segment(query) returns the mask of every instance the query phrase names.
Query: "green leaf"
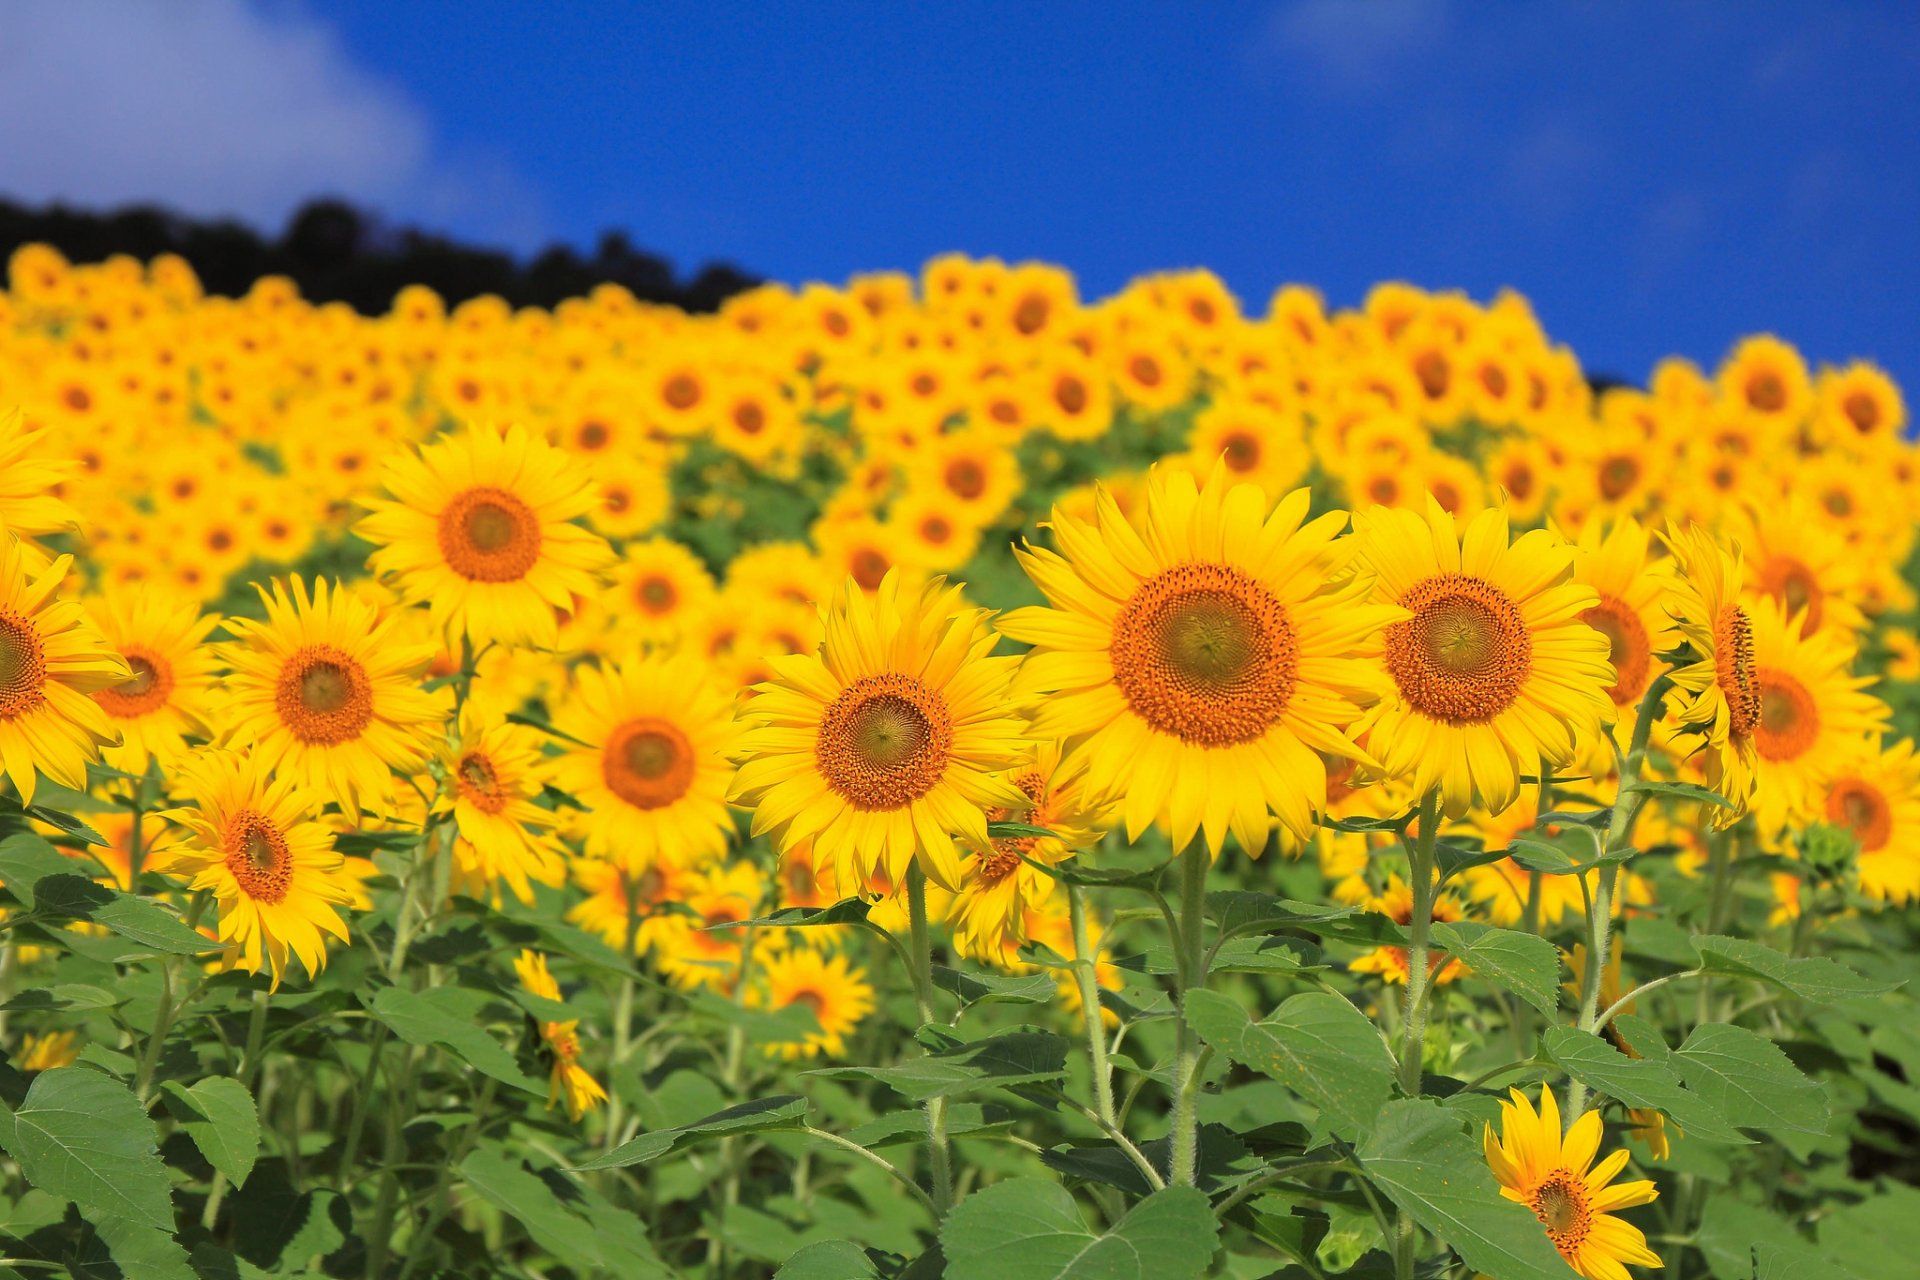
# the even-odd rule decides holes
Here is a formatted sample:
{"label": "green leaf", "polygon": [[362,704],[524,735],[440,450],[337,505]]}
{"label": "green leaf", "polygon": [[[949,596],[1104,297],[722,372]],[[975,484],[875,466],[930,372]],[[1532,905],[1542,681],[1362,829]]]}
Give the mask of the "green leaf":
{"label": "green leaf", "polygon": [[994,839],[1057,838],[1057,834],[1048,828],[1020,822],[1001,821],[988,823],[988,837]]}
{"label": "green leaf", "polygon": [[1165,862],[1144,870],[1129,870],[1125,868],[1097,868],[1085,865],[1077,858],[1056,864],[1043,863],[1021,855],[1025,864],[1061,882],[1086,887],[1110,889],[1123,888],[1150,890],[1156,888],[1169,863]]}
{"label": "green leaf", "polygon": [[870,1277],[878,1280],[882,1275],[864,1249],[846,1240],[827,1240],[805,1246],[791,1255],[775,1274],[774,1280],[866,1280]]}
{"label": "green leaf", "polygon": [[781,1129],[796,1129],[804,1126],[809,1105],[805,1098],[795,1095],[780,1095],[739,1104],[689,1124],[643,1134],[610,1152],[574,1167],[575,1172],[624,1167],[657,1159],[689,1140],[719,1138],[741,1133]]}
{"label": "green leaf", "polygon": [[1187,1020],[1201,1036],[1227,1057],[1270,1075],[1319,1108],[1330,1131],[1351,1141],[1367,1131],[1392,1089],[1394,1064],[1374,1024],[1344,998],[1326,992],[1308,992],[1290,998],[1269,1018],[1255,1023],[1239,1003],[1217,992],[1197,990],[1187,992]]}
{"label": "green leaf", "polygon": [[50,1068],[36,1076],[15,1116],[11,1149],[27,1182],[49,1193],[76,1202],[81,1208],[165,1231],[174,1229],[167,1175],[157,1153],[154,1128],[134,1094],[124,1085],[87,1067]]}
{"label": "green leaf", "polygon": [[1818,1084],[1804,1075],[1772,1041],[1743,1028],[1727,1024],[1706,1024],[1695,1028],[1681,1047],[1671,1053],[1670,1060],[1689,1089],[1709,1101],[1744,1127],[1824,1135],[1828,1131],[1829,1112],[1826,1094]]}
{"label": "green leaf", "polygon": [[21,805],[15,797],[0,797],[0,813],[23,816],[54,827],[91,845],[105,846],[109,843],[96,831],[82,820],[66,812],[41,805]]}
{"label": "green leaf", "polygon": [[1550,1028],[1542,1035],[1542,1044],[1547,1054],[1571,1076],[1598,1092],[1616,1099],[1630,1107],[1656,1109],[1668,1115],[1689,1137],[1734,1144],[1750,1142],[1715,1104],[1683,1088],[1678,1076],[1664,1061],[1629,1057],[1596,1034],[1562,1026]]}
{"label": "green leaf", "polygon": [[1070,1194],[1054,1181],[1016,1177],[990,1186],[968,1197],[943,1223],[939,1237],[947,1260],[947,1280],[1193,1280],[1206,1272],[1217,1247],[1218,1227],[1206,1196],[1192,1187],[1166,1188],[1139,1202],[1114,1226],[1100,1235],[1091,1230]]}
{"label": "green leaf", "polygon": [[242,1083],[229,1077],[209,1077],[187,1088],[172,1080],[163,1084],[168,1109],[210,1164],[237,1188],[244,1186],[258,1156],[262,1135],[253,1097]]}
{"label": "green leaf", "polygon": [[72,1273],[87,1280],[123,1277],[127,1280],[199,1280],[184,1249],[171,1232],[109,1215],[93,1214],[87,1219],[92,1232],[82,1241],[70,1269]]}
{"label": "green leaf", "polygon": [[1732,802],[1718,792],[1696,784],[1678,781],[1639,780],[1622,789],[1629,794],[1636,793],[1707,804],[1714,807],[1731,809],[1735,807]]}
{"label": "green leaf", "polygon": [[844,1067],[824,1069],[807,1073],[842,1079],[865,1077],[881,1081],[914,1102],[995,1088],[1052,1082],[1064,1078],[1069,1042],[1060,1036],[1040,1031],[1014,1031],[945,1048],[928,1056],[887,1067]]}
{"label": "green leaf", "polygon": [[1717,973],[1728,973],[1756,979],[1780,988],[1809,1001],[1827,1003],[1852,997],[1878,995],[1900,986],[1900,982],[1876,982],[1827,957],[1792,958],[1760,943],[1721,935],[1692,937],[1692,944],[1705,969]]}
{"label": "green leaf", "polygon": [[482,1073],[521,1090],[545,1097],[545,1086],[526,1077],[510,1053],[494,1037],[473,1022],[458,1005],[466,1000],[459,988],[441,987],[418,993],[392,986],[380,989],[366,1004],[371,1013],[406,1043],[424,1047],[443,1047]]}
{"label": "green leaf", "polygon": [[18,833],[0,840],[0,882],[22,906],[31,909],[35,906],[34,887],[38,881],[49,876],[73,875],[82,864],[61,852],[40,836],[29,833]]}
{"label": "green leaf", "polygon": [[573,1211],[561,1196],[587,1204],[579,1189],[557,1175],[539,1176],[527,1170],[520,1160],[495,1141],[481,1143],[459,1166],[459,1174],[472,1192],[524,1226],[536,1244],[570,1267],[587,1272],[606,1272],[620,1277],[665,1275],[657,1258],[637,1253],[603,1231],[597,1231],[591,1219]]}
{"label": "green leaf", "polygon": [[1469,1267],[1502,1280],[1572,1280],[1575,1274],[1550,1242],[1536,1217],[1523,1206],[1503,1198],[1477,1144],[1462,1130],[1459,1119],[1431,1100],[1409,1099],[1388,1103],[1357,1155],[1368,1177],[1394,1204],[1452,1248]]}
{"label": "green leaf", "polygon": [[824,907],[806,907],[794,906],[782,908],[768,915],[745,921],[708,926],[712,929],[735,929],[747,926],[766,927],[816,927],[842,925],[865,925],[871,905],[861,898],[851,897]]}
{"label": "green leaf", "polygon": [[40,1012],[85,1011],[117,1007],[129,998],[96,986],[81,984],[58,984],[48,988],[28,988],[0,1005],[0,1009],[9,1012]]}
{"label": "green leaf", "polygon": [[1009,975],[975,971],[964,971],[936,965],[932,967],[931,975],[934,985],[955,994],[968,1004],[997,1002],[1032,1004],[1052,1002],[1057,996],[1058,987],[1052,974]]}
{"label": "green leaf", "polygon": [[1354,907],[1310,904],[1248,891],[1223,891],[1206,894],[1206,916],[1215,922],[1222,938],[1231,938],[1239,934],[1272,932],[1279,929],[1302,928],[1310,930],[1313,925],[1347,917],[1355,913]]}
{"label": "green leaf", "polygon": [[67,918],[91,921],[104,927],[147,950],[169,954],[194,954],[220,948],[220,942],[202,935],[153,902],[102,885],[70,870],[61,874],[44,877],[34,885],[35,916],[48,919]]}
{"label": "green leaf", "polygon": [[725,1026],[740,1029],[751,1045],[798,1043],[821,1029],[817,1017],[806,1005],[797,1002],[778,1009],[762,1009],[749,1007],[704,989],[688,996],[689,1007],[695,1012],[711,1018]]}
{"label": "green leaf", "polygon": [[1539,936],[1514,930],[1501,929],[1471,922],[1435,923],[1432,928],[1433,941],[1468,967],[1473,975],[1510,990],[1550,1018],[1558,1008],[1560,958],[1556,946]]}
{"label": "green leaf", "polygon": [[530,713],[520,712],[507,713],[505,718],[508,722],[529,727],[555,738],[582,747],[592,747],[593,745],[564,732],[542,717]]}

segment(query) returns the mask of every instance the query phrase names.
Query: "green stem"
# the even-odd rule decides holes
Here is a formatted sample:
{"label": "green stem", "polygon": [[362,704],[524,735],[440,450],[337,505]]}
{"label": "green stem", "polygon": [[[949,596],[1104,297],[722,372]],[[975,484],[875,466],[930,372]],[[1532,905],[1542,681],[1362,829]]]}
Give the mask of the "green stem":
{"label": "green stem", "polygon": [[431,1199],[432,1207],[411,1238],[399,1272],[399,1280],[406,1280],[424,1254],[440,1224],[451,1214],[452,1204],[448,1194],[455,1171],[479,1140],[492,1107],[498,1084],[494,1077],[488,1076],[483,1080],[471,1120],[450,1154],[440,1165]]}
{"label": "green stem", "polygon": [[[634,899],[635,887],[630,877],[623,871],[621,875],[621,884],[626,906],[625,944],[622,954],[623,974],[614,1012],[614,1065],[623,1064],[632,1048],[632,1024],[635,984],[631,971],[640,920],[637,904]],[[611,1151],[618,1144],[623,1116],[623,1103],[617,1084],[610,1081],[609,1097],[604,1144],[606,1150]]]}
{"label": "green stem", "polygon": [[1086,1029],[1096,1110],[1106,1127],[1117,1128],[1111,1067],[1108,1057],[1094,950],[1092,945],[1084,889],[1075,883],[1067,885],[1075,954],[1074,966]]}
{"label": "green stem", "polygon": [[1181,857],[1181,903],[1176,940],[1177,1052],[1171,1133],[1171,1182],[1175,1185],[1194,1185],[1197,1177],[1198,1133],[1199,1038],[1187,1020],[1187,993],[1205,988],[1206,976],[1204,964],[1204,916],[1206,876],[1210,868],[1210,855],[1203,843],[1191,843]]}
{"label": "green stem", "polygon": [[[931,943],[926,901],[926,876],[917,861],[908,868],[907,883],[914,987],[919,1020],[922,1026],[933,1021],[933,988],[931,972]],[[934,1190],[933,1197],[937,1216],[943,1216],[953,1203],[953,1178],[946,1126],[946,1098],[932,1098],[926,1103],[929,1155]]]}
{"label": "green stem", "polygon": [[1434,850],[1439,822],[1439,792],[1433,789],[1421,798],[1418,818],[1419,832],[1416,840],[1403,840],[1409,857],[1412,913],[1409,923],[1408,977],[1398,1074],[1403,1091],[1410,1097],[1419,1097],[1422,1089],[1422,1067],[1429,985],[1429,944],[1433,907],[1439,893],[1434,874]]}

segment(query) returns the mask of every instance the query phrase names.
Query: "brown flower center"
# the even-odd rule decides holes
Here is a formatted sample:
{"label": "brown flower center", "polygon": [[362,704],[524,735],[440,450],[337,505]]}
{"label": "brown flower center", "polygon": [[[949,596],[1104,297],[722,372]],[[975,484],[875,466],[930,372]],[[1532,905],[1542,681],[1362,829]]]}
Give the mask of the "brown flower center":
{"label": "brown flower center", "polygon": [[1594,1216],[1590,1206],[1588,1190],[1584,1181],[1562,1168],[1550,1174],[1533,1192],[1530,1205],[1558,1250],[1570,1260],[1574,1258],[1590,1232]]}
{"label": "brown flower center", "polygon": [[494,487],[476,487],[457,494],[439,517],[438,541],[448,567],[470,580],[495,583],[519,581],[538,561],[542,540],[539,521],[533,510],[516,495]]}
{"label": "brown flower center", "polygon": [[1758,574],[1758,588],[1783,604],[1789,616],[1804,611],[1802,635],[1811,635],[1819,629],[1823,617],[1824,593],[1817,577],[1808,566],[1792,556],[1777,554],[1770,557],[1760,568]]}
{"label": "brown flower center", "polygon": [[1423,715],[1456,724],[1486,723],[1507,709],[1517,698],[1531,669],[1531,637],[1518,607],[1504,591],[1479,577],[1447,572],[1427,578],[1410,589],[1399,602],[1414,616],[1386,628],[1386,664],[1402,695]]}
{"label": "brown flower center", "polygon": [[286,898],[292,880],[293,868],[290,850],[283,832],[265,816],[251,810],[242,810],[230,819],[223,834],[222,846],[226,854],[224,862],[243,892],[254,901],[277,905]]}
{"label": "brown flower center", "polygon": [[602,753],[602,774],[607,787],[628,804],[649,810],[672,804],[688,792],[697,769],[693,745],[683,731],[670,721],[652,717],[644,717],[623,723],[610,735]]}
{"label": "brown flower center", "polygon": [[1761,371],[1750,377],[1746,385],[1747,400],[1752,407],[1765,413],[1779,412],[1786,404],[1786,390],[1782,379],[1771,371]]}
{"label": "brown flower center", "polygon": [[987,484],[985,472],[977,460],[965,458],[950,460],[943,471],[946,486],[954,495],[966,501],[976,500],[984,494]]}
{"label": "brown flower center", "polygon": [[26,618],[6,610],[0,610],[0,720],[11,720],[38,709],[45,701],[44,687],[46,680],[45,652],[38,632]]}
{"label": "brown flower center", "polygon": [[942,779],[950,757],[954,731],[944,699],[912,676],[892,672],[860,678],[843,690],[825,712],[816,742],[816,762],[827,784],[859,810],[895,810],[923,796]]}
{"label": "brown flower center", "polygon": [[1716,681],[1729,706],[1730,729],[1734,736],[1744,738],[1754,733],[1761,716],[1761,701],[1754,664],[1751,622],[1744,610],[1736,605],[1727,605],[1715,621],[1714,632]]}
{"label": "brown flower center", "polygon": [[1892,834],[1891,806],[1884,792],[1878,787],[1858,777],[1840,777],[1830,783],[1826,804],[1827,817],[1832,823],[1849,828],[1859,841],[1862,852],[1874,852],[1886,846]]}
{"label": "brown flower center", "polygon": [[148,714],[165,706],[174,685],[171,665],[164,656],[137,645],[124,647],[122,655],[133,673],[131,678],[110,689],[96,691],[94,698],[110,716],[120,719],[131,719]]}
{"label": "brown flower center", "polygon": [[1773,668],[1757,668],[1755,673],[1758,692],[1759,718],[1754,737],[1761,758],[1772,761],[1797,759],[1812,747],[1819,736],[1820,718],[1814,699],[1804,684],[1793,676]]}
{"label": "brown flower center", "polygon": [[507,798],[496,768],[490,757],[480,750],[469,750],[460,757],[454,772],[457,787],[461,796],[485,813],[498,813],[506,806]]}
{"label": "brown flower center", "polygon": [[1240,569],[1222,564],[1198,563],[1175,566],[1142,583],[1114,618],[1110,656],[1115,681],[1135,713],[1156,730],[1202,746],[1217,747],[1255,740],[1266,734],[1285,709],[1293,691],[1299,656],[1294,630],[1283,605],[1266,586]]}
{"label": "brown flower center", "polygon": [[1641,618],[1626,602],[1610,595],[1602,595],[1600,602],[1582,613],[1582,620],[1606,637],[1610,645],[1609,657],[1616,671],[1616,683],[1607,690],[1617,706],[1637,705],[1650,681],[1652,656],[1650,639]]}
{"label": "brown flower center", "polygon": [[335,745],[357,739],[372,721],[374,713],[370,682],[361,663],[343,650],[327,643],[303,646],[284,664],[276,690],[276,709],[280,719],[298,740],[306,744]]}
{"label": "brown flower center", "polygon": [[651,615],[658,616],[670,613],[678,601],[678,593],[672,581],[662,576],[650,575],[640,580],[636,585],[634,593],[636,601],[643,610]]}

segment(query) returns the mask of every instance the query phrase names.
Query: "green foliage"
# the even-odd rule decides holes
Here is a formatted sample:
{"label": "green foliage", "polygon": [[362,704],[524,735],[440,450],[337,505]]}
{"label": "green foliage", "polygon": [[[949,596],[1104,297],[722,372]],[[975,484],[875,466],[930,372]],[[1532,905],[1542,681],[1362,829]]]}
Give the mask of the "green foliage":
{"label": "green foliage", "polygon": [[1104,1233],[1091,1229],[1070,1195],[1056,1183],[1033,1179],[1010,1179],[977,1193],[951,1215],[940,1233],[948,1280],[1191,1280],[1204,1274],[1215,1251],[1218,1228],[1205,1196],[1192,1188],[1172,1187],[1149,1195]]}

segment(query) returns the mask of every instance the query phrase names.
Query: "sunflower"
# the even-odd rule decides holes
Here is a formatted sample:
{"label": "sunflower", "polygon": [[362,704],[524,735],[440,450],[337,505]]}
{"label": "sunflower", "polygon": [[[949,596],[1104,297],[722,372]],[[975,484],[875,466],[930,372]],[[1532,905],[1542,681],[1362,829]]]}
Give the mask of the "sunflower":
{"label": "sunflower", "polygon": [[[576,1122],[607,1099],[604,1089],[578,1062],[580,1048],[576,1021],[542,1021],[538,1024],[541,1039],[551,1059],[549,1110],[564,1100],[570,1120]],[[554,1002],[562,1001],[561,993],[549,970],[544,955],[524,948],[515,960],[514,968],[523,988],[532,995]]]}
{"label": "sunflower", "polygon": [[27,1033],[16,1053],[17,1069],[24,1073],[39,1072],[68,1066],[77,1060],[79,1049],[79,1031],[68,1030],[41,1034]]}
{"label": "sunflower", "polygon": [[1885,748],[1877,735],[1860,739],[1836,758],[1818,802],[1820,818],[1851,831],[1859,845],[1858,861],[1860,889],[1877,900],[1904,905],[1920,897],[1920,757],[1909,739]]}
{"label": "sunflower", "polygon": [[1267,843],[1271,815],[1278,817],[1285,843],[1304,845],[1326,803],[1325,769],[1317,750],[1344,757],[1359,754],[1345,731],[1380,684],[1364,653],[1401,610],[1364,601],[1369,583],[1357,574],[1329,583],[1327,563],[1346,516],[1336,511],[1307,522],[1310,493],[1298,489],[1273,507],[1255,485],[1230,485],[1217,465],[1202,488],[1188,475],[1156,471],[1149,480],[1144,532],[1133,529],[1104,488],[1097,495],[1097,523],[1088,524],[1056,510],[1052,527],[1064,555],[1026,546],[1015,553],[1052,606],[1017,610],[1001,622],[1005,634],[1036,646],[1020,673],[1022,690],[1051,693],[1033,719],[1035,737],[1079,740],[1069,761],[1096,800],[1120,798],[1129,840],[1157,821],[1171,832],[1176,850],[1185,848],[1200,831],[1216,856],[1230,828],[1247,854],[1257,856]]}
{"label": "sunflower", "polygon": [[1606,691],[1616,708],[1636,708],[1654,678],[1657,655],[1673,648],[1672,621],[1664,608],[1673,577],[1665,561],[1650,559],[1650,532],[1628,516],[1607,523],[1597,516],[1588,518],[1577,541],[1573,581],[1596,591],[1599,599],[1579,616],[1607,639],[1615,678]]}
{"label": "sunflower", "polygon": [[70,571],[72,556],[62,556],[35,572],[26,545],[0,526],[0,773],[9,778],[23,803],[31,803],[36,787],[36,770],[54,782],[74,790],[86,789],[86,765],[99,757],[101,747],[118,743],[121,734],[104,708],[87,695],[125,684],[134,672],[114,653],[78,604],[56,598],[53,593]]}
{"label": "sunflower", "polygon": [[[1387,984],[1405,985],[1411,977],[1410,949],[1404,946],[1384,945],[1349,963],[1350,971],[1377,974]],[[1390,874],[1385,890],[1366,903],[1368,909],[1382,914],[1404,927],[1411,922],[1414,906],[1411,887],[1396,874]],[[1466,974],[1467,970],[1456,959],[1432,948],[1427,955],[1428,978],[1435,985],[1447,984]],[[1432,919],[1441,922],[1459,921],[1464,917],[1462,903],[1450,893],[1441,893],[1434,898]]]}
{"label": "sunflower", "polygon": [[1264,404],[1242,397],[1218,396],[1195,418],[1186,459],[1194,472],[1204,477],[1218,459],[1233,479],[1259,485],[1265,493],[1278,495],[1300,484],[1311,460],[1297,417],[1285,415]]}
{"label": "sunflower", "polygon": [[627,929],[634,928],[633,955],[645,955],[658,932],[656,917],[659,905],[684,901],[697,879],[697,872],[669,862],[658,862],[636,875],[630,875],[614,863],[599,859],[582,857],[571,860],[572,879],[586,895],[567,912],[566,920],[599,937],[617,951],[627,947]]}
{"label": "sunflower", "polygon": [[714,581],[698,557],[679,543],[663,536],[627,545],[614,575],[614,584],[608,606],[618,631],[642,642],[670,642],[678,638],[693,617],[712,605],[716,592]]}
{"label": "sunflower", "polygon": [[845,956],[826,956],[809,948],[796,948],[768,960],[765,972],[765,993],[755,1001],[775,1010],[800,1005],[812,1011],[820,1030],[808,1033],[801,1041],[767,1045],[767,1052],[789,1059],[844,1055],[847,1036],[875,1006],[874,990],[862,969],[854,967]]}
{"label": "sunflower", "polygon": [[1802,357],[1792,346],[1770,335],[1758,335],[1741,340],[1720,369],[1716,380],[1722,399],[1755,420],[1771,425],[1796,425],[1805,418],[1812,403],[1812,386]]}
{"label": "sunflower", "polygon": [[1030,761],[1010,774],[1011,779],[1030,800],[1024,809],[988,811],[989,822],[1009,820],[1049,829],[1055,836],[995,838],[987,848],[970,854],[963,869],[963,883],[946,915],[956,951],[990,962],[1024,942],[1024,923],[1030,908],[1044,903],[1052,894],[1054,878],[1028,863],[1057,864],[1077,849],[1096,843],[1101,833],[1101,814],[1088,810],[1078,779],[1062,771],[1060,744],[1048,741],[1036,745]]}
{"label": "sunflower", "polygon": [[597,497],[587,465],[522,429],[477,427],[389,459],[383,479],[392,498],[366,500],[370,514],[355,525],[356,534],[377,546],[367,562],[376,573],[394,575],[408,600],[428,605],[437,628],[452,636],[464,633],[477,646],[493,641],[551,647],[557,634],[555,611],[570,611],[575,596],[590,597],[598,591],[598,575],[612,557],[605,542],[572,521],[593,509]]}
{"label": "sunflower", "polygon": [[49,442],[47,429],[27,430],[19,411],[0,413],[0,530],[9,530],[18,535],[32,535],[79,527],[81,518],[72,506],[55,494],[60,485],[81,471],[81,462],[52,460],[40,456]]}
{"label": "sunflower", "polygon": [[680,887],[679,910],[657,914],[647,922],[646,943],[666,977],[685,990],[703,986],[725,992],[733,991],[750,955],[761,962],[787,949],[786,930],[749,928],[745,923],[761,913],[769,887],[757,867],[745,861],[726,864],[715,864],[691,873]]}
{"label": "sunflower", "polygon": [[734,825],[725,802],[733,771],[727,757],[738,736],[732,714],[732,692],[713,679],[710,668],[691,656],[580,667],[554,724],[578,745],[554,762],[556,784],[586,807],[586,850],[591,856],[610,859],[635,875],[662,859],[688,865],[716,859],[724,852]]}
{"label": "sunflower", "polygon": [[413,774],[425,763],[448,708],[448,690],[429,695],[417,684],[434,656],[433,646],[406,641],[400,618],[317,578],[310,597],[305,582],[297,575],[258,589],[266,609],[266,621],[232,617],[224,626],[237,639],[214,647],[229,669],[224,746],[240,747],[272,769],[288,768],[306,786],[350,815],[392,804],[394,773]]}
{"label": "sunflower", "polygon": [[1755,737],[1761,711],[1754,657],[1754,622],[1748,609],[1740,603],[1743,574],[1739,548],[1722,543],[1696,524],[1683,529],[1670,528],[1664,536],[1679,572],[1669,610],[1697,660],[1669,673],[1681,696],[1673,713],[1683,735],[1696,737],[1705,753],[1706,782],[1730,802],[1713,814],[1716,827],[1728,827],[1747,811],[1754,794],[1757,760]]}
{"label": "sunflower", "polygon": [[470,701],[461,708],[457,739],[440,753],[447,784],[433,806],[434,814],[451,813],[459,836],[455,846],[456,863],[466,887],[495,893],[503,880],[523,905],[534,901],[530,880],[556,887],[564,882],[565,869],[551,834],[555,813],[531,802],[543,785],[540,738],[536,730],[506,721]]}
{"label": "sunflower", "polygon": [[1027,807],[1027,795],[1003,776],[1024,748],[1024,726],[1013,717],[1012,679],[1018,658],[990,656],[996,640],[983,610],[961,607],[961,590],[938,581],[909,590],[891,573],[872,597],[849,580],[823,613],[826,634],[819,653],[773,657],[774,679],[760,686],[749,710],[761,723],[744,737],[734,799],[754,807],[753,834],[775,831],[782,850],[811,837],[817,862],[833,864],[833,882],[844,890],[871,883],[877,870],[897,886],[915,861],[936,885],[953,891],[962,882],[957,833],[973,848],[988,847],[986,809]]}
{"label": "sunflower", "polygon": [[1825,439],[1843,445],[1855,445],[1866,439],[1880,438],[1899,439],[1906,425],[1906,408],[1898,385],[1884,371],[1868,362],[1854,362],[1840,370],[1824,370],[1818,380],[1816,420]]}
{"label": "sunflower", "polygon": [[1568,763],[1582,746],[1595,740],[1614,711],[1606,690],[1616,681],[1607,638],[1581,619],[1599,600],[1596,592],[1573,581],[1573,549],[1547,530],[1532,531],[1509,543],[1506,511],[1492,507],[1474,518],[1460,535],[1450,515],[1430,500],[1425,518],[1410,511],[1377,509],[1356,516],[1361,559],[1378,574],[1374,596],[1412,614],[1388,628],[1384,660],[1394,688],[1363,721],[1388,775],[1413,775],[1416,793],[1439,788],[1447,817],[1460,818],[1477,799],[1495,814],[1518,798],[1521,774]]}
{"label": "sunflower", "polygon": [[1747,585],[1748,596],[1771,598],[1785,615],[1799,615],[1807,635],[1828,627],[1849,634],[1865,624],[1860,602],[1864,597],[1865,568],[1859,551],[1817,515],[1804,495],[1792,494],[1763,508],[1735,508],[1728,523],[1730,536],[1740,543],[1753,579]]}
{"label": "sunflower", "polygon": [[190,600],[172,599],[156,588],[116,591],[90,605],[89,613],[109,646],[121,655],[133,674],[129,680],[95,692],[92,696],[121,734],[121,744],[101,752],[107,765],[135,776],[144,774],[151,759],[164,767],[186,751],[186,736],[208,737],[208,699],[214,684],[215,661],[211,649],[201,644],[219,620],[201,613]]}
{"label": "sunflower", "polygon": [[189,878],[189,889],[211,891],[219,905],[218,940],[230,948],[229,963],[255,974],[267,968],[276,990],[293,956],[312,976],[326,965],[326,934],[346,942],[349,934],[337,908],[352,901],[353,888],[328,828],[316,820],[322,800],[291,772],[280,772],[264,754],[205,749],[174,765],[181,792],[195,807],[170,810],[162,816],[185,829],[182,839],[155,857],[158,869]]}
{"label": "sunflower", "polygon": [[1658,1194],[1651,1180],[1611,1185],[1630,1157],[1625,1147],[1592,1165],[1604,1132],[1599,1111],[1586,1112],[1562,1135],[1560,1114],[1551,1090],[1542,1088],[1539,1113],[1518,1090],[1510,1090],[1512,1102],[1502,1102],[1502,1135],[1496,1142],[1491,1124],[1484,1127],[1482,1150],[1505,1198],[1524,1205],[1534,1212],[1559,1252],[1572,1268],[1590,1280],[1630,1280],[1623,1263],[1659,1268],[1664,1262],[1648,1248],[1642,1231],[1613,1214],[1620,1209],[1651,1203]]}

